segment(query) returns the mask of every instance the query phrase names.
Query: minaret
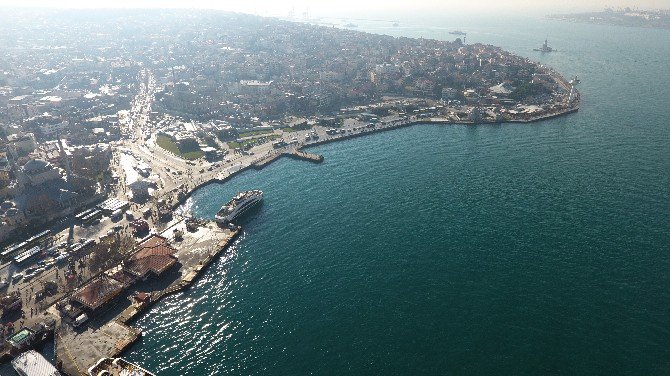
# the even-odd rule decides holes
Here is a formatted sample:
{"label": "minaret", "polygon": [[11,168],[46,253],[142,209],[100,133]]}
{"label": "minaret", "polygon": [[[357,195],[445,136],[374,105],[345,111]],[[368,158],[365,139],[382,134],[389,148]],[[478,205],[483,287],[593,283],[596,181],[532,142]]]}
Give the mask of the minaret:
{"label": "minaret", "polygon": [[65,168],[66,174],[66,181],[69,181],[69,179],[72,174],[71,168],[70,161],[66,153],[64,148],[63,141],[60,136],[59,134],[57,137],[58,138],[59,152]]}

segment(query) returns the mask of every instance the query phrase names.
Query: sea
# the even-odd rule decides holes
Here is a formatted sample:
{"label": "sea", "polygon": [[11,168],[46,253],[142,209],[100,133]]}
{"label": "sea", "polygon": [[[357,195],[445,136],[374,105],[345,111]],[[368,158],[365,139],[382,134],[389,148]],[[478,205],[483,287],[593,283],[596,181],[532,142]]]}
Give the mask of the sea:
{"label": "sea", "polygon": [[[402,18],[395,27],[391,22],[370,19],[323,21],[356,24],[358,30],[401,36],[454,40],[451,30],[467,31],[466,42],[492,44],[550,66],[568,77],[579,76],[583,104],[577,114],[527,125],[419,125],[308,149],[325,157],[323,164],[283,159],[260,171],[245,172],[225,183],[208,185],[194,193],[183,209],[210,220],[223,203],[241,190],[262,189],[266,198],[261,206],[242,220],[244,231],[233,247],[209,267],[191,288],[161,301],[135,323],[144,335],[124,356],[163,376],[221,375],[670,375],[670,68],[670,31],[570,23],[533,16],[496,17],[485,16],[426,15]],[[546,40],[557,52],[545,54],[532,51]]]}

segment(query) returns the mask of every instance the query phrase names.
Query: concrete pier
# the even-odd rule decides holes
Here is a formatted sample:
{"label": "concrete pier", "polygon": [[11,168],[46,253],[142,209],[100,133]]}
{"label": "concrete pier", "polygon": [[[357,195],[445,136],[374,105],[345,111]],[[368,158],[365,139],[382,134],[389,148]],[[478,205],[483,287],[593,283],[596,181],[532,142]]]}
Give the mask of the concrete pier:
{"label": "concrete pier", "polygon": [[294,159],[303,160],[315,163],[319,163],[323,162],[324,158],[322,155],[315,154],[302,151],[303,150],[297,149],[287,150],[276,152],[265,157],[252,164],[252,168],[259,170],[265,167],[283,156],[287,156]]}
{"label": "concrete pier", "polygon": [[323,162],[324,158],[322,155],[310,153],[305,152],[299,149],[297,149],[288,154],[288,156],[297,159],[309,161],[315,163],[319,163]]}
{"label": "concrete pier", "polygon": [[[171,240],[176,232],[183,233],[183,240],[169,242],[176,251],[177,264],[172,270],[149,282],[139,282],[128,289],[119,297],[100,312],[96,313],[90,322],[80,328],[74,328],[62,321],[56,331],[55,342],[57,363],[62,363],[62,373],[73,376],[87,375],[87,369],[103,357],[118,357],[131,345],[141,337],[141,332],[131,326],[133,320],[163,298],[188,288],[206,268],[224,252],[239,233],[240,228],[222,228],[213,222],[205,222],[194,231],[188,231],[184,220],[178,220],[159,235]],[[146,293],[150,298],[140,304],[130,303],[131,289]],[[52,306],[51,313],[58,317],[58,313]]]}

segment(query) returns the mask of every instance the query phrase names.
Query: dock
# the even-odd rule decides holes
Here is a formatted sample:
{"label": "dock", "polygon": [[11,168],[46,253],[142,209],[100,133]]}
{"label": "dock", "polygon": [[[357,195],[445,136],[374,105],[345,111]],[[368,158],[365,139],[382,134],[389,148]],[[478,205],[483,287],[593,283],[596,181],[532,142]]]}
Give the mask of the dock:
{"label": "dock", "polygon": [[251,165],[254,169],[258,170],[262,169],[281,157],[286,156],[294,159],[308,161],[314,163],[321,163],[324,161],[324,157],[321,155],[302,151],[299,147],[298,149],[284,150],[280,152],[276,152],[262,158]]}
{"label": "dock", "polygon": [[296,159],[303,160],[315,163],[322,163],[324,159],[322,155],[305,152],[299,149],[296,149],[288,154],[288,156],[293,158]]}
{"label": "dock", "polygon": [[256,162],[252,165],[253,168],[258,170],[262,169],[273,162],[277,159],[281,157],[284,153],[274,153],[262,158],[262,159]]}
{"label": "dock", "polygon": [[[171,241],[171,246],[176,249],[175,256],[178,262],[172,270],[151,281],[139,282],[127,289],[116,300],[93,315],[92,320],[81,328],[73,328],[64,322],[57,328],[55,337],[56,361],[60,366],[63,373],[72,376],[88,375],[87,370],[101,358],[112,358],[120,356],[127,348],[141,338],[141,330],[132,327],[132,321],[145,312],[157,302],[168,296],[184,290],[191,286],[210,264],[219,258],[241,231],[241,227],[225,228],[220,227],[214,222],[208,222],[194,231],[189,232],[185,225],[185,220],[178,220],[159,235],[167,239],[172,239],[172,234],[176,231],[184,232],[183,239],[179,242]],[[140,291],[148,297],[141,302],[131,302],[133,294],[131,290]],[[53,313],[57,313],[52,306]]]}

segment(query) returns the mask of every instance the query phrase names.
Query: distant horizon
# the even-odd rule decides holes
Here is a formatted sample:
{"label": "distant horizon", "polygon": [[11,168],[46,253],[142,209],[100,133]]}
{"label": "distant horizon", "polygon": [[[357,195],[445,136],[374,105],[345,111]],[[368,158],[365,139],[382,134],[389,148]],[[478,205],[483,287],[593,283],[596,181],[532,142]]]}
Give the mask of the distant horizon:
{"label": "distant horizon", "polygon": [[41,0],[0,0],[0,7],[22,9],[86,9],[90,10],[103,9],[172,9],[225,11],[275,17],[285,17],[292,14],[298,17],[352,17],[358,14],[407,14],[408,10],[413,13],[430,12],[447,12],[451,14],[480,15],[500,14],[505,15],[544,15],[560,13],[576,13],[602,11],[607,8],[618,9],[630,8],[640,10],[670,10],[665,0],[643,0],[630,4],[628,0],[623,1],[613,0],[566,0],[559,4],[549,1],[508,0],[504,1],[473,0],[465,4],[456,1],[418,0],[409,7],[404,1],[390,0],[383,3],[375,2],[360,2],[353,0],[342,0],[338,2],[298,0],[281,0],[270,2],[262,0],[254,0],[243,2],[216,2],[205,0],[194,0],[190,1],[176,0],[157,1],[151,0],[135,0],[99,1],[65,0],[56,2]]}

